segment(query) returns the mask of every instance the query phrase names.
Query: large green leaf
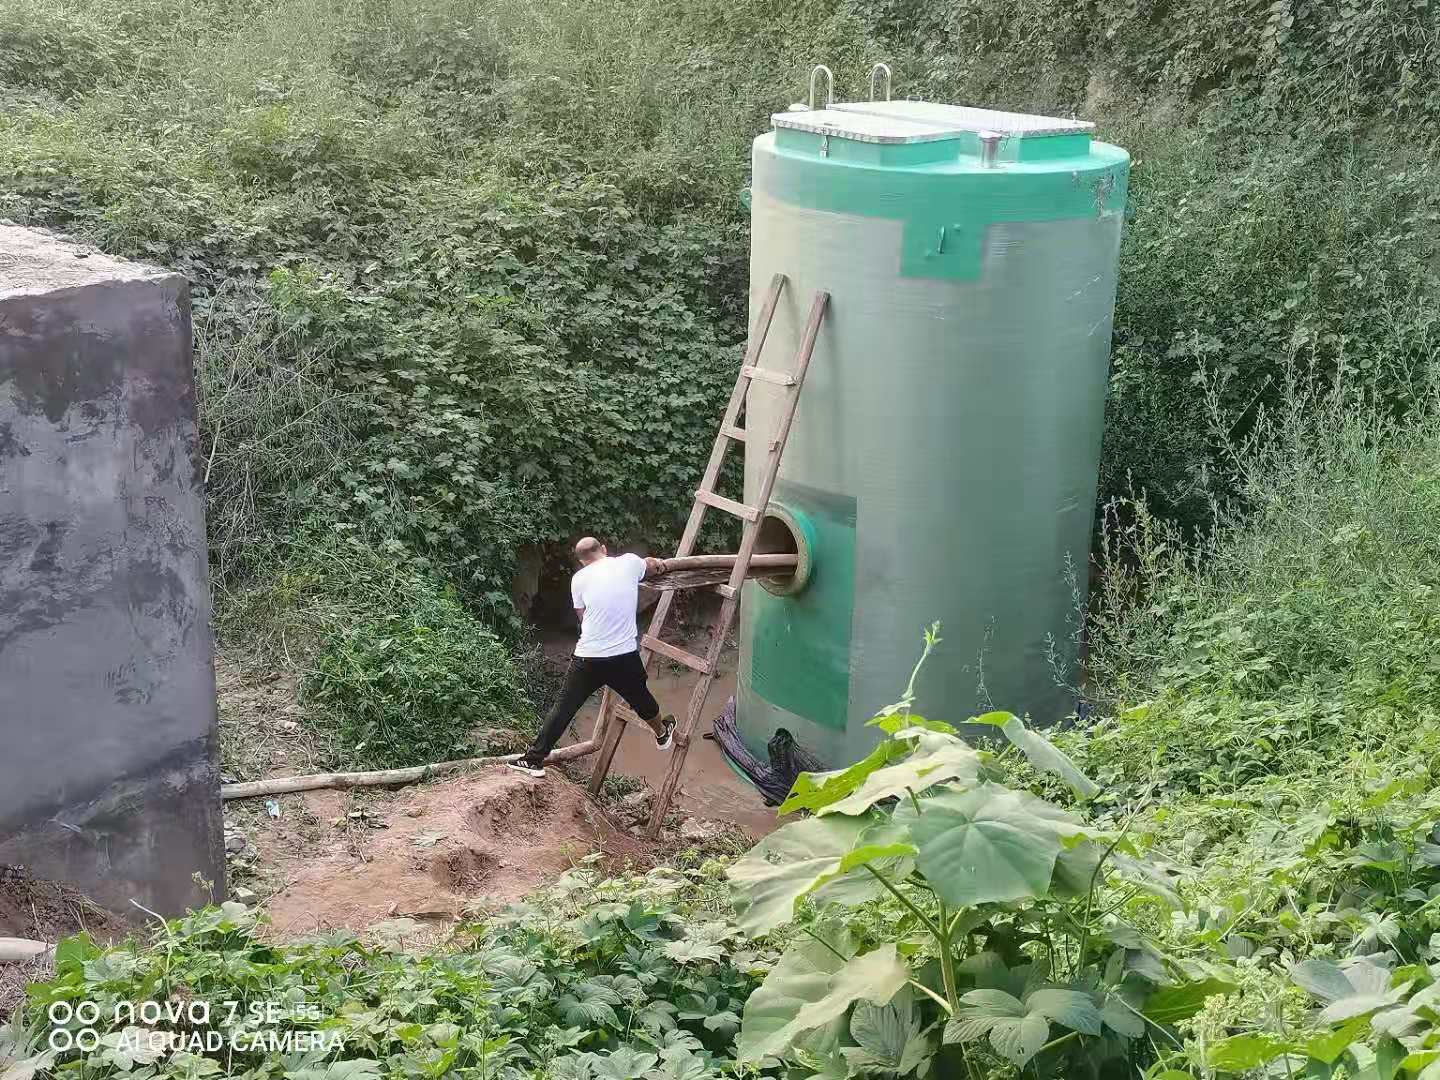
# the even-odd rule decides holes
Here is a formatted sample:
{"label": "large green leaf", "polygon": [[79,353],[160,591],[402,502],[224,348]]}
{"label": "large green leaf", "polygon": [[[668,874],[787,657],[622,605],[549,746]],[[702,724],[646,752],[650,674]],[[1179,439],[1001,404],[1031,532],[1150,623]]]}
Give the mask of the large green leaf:
{"label": "large green leaf", "polygon": [[737,1058],[743,1063],[758,1063],[767,1058],[781,1055],[806,1033],[842,1016],[856,1001],[865,1001],[884,1006],[907,981],[910,973],[891,943],[865,954],[844,959],[819,942],[808,941],[789,950],[747,1002],[737,1043]]}
{"label": "large green leaf", "polygon": [[764,839],[727,870],[739,926],[753,936],[767,932],[793,919],[796,901],[838,874],[842,859],[859,845],[860,837],[874,821],[860,818],[840,816],[823,818],[816,817],[790,823]]}
{"label": "large green leaf", "polygon": [[1354,988],[1341,968],[1332,961],[1316,959],[1296,964],[1291,970],[1292,980],[1312,995],[1329,1003],[1354,993]]}
{"label": "large green leaf", "polygon": [[1099,792],[1099,786],[1088,778],[1066,754],[1042,735],[1027,728],[1019,718],[1009,712],[991,712],[975,718],[971,722],[997,726],[1011,743],[1022,752],[1036,770],[1057,776],[1081,798],[1089,799]]}
{"label": "large green leaf", "polygon": [[1379,1040],[1373,1049],[1362,1043],[1354,1043],[1348,1048],[1348,1052],[1358,1068],[1353,1070],[1347,1068],[1347,1075],[1359,1080],[1394,1080],[1407,1056],[1404,1046],[1394,1039],[1386,1037]]}
{"label": "large green leaf", "polygon": [[793,918],[796,901],[814,892],[817,903],[835,903],[851,905],[873,899],[882,889],[874,877],[850,874],[862,866],[873,862],[902,878],[910,874],[916,849],[907,830],[889,819],[840,817],[831,819],[812,818],[789,824],[761,842],[728,870],[738,925],[753,935],[767,932]]}
{"label": "large green leaf", "polygon": [[956,736],[917,728],[907,728],[894,736],[896,743],[913,746],[913,751],[902,761],[877,770],[868,775],[852,794],[818,810],[819,814],[863,814],[876,803],[912,791],[918,793],[945,780],[960,779],[972,784],[978,782],[983,758]]}
{"label": "large green leaf", "polygon": [[1023,1067],[1047,1042],[1049,1034],[1049,1021],[1042,1013],[1029,1011],[1019,999],[1001,990],[979,989],[962,994],[957,1012],[946,1024],[943,1037],[946,1042],[968,1042],[987,1036],[995,1050],[1018,1067]]}
{"label": "large green leaf", "polygon": [[1097,1036],[1101,1035],[1102,1019],[1101,1012],[1090,995],[1082,991],[1054,988],[1042,988],[1034,991],[1026,997],[1025,1002],[1028,1011],[1039,1013],[1069,1029],[1088,1035]]}
{"label": "large green leaf", "polygon": [[863,832],[854,847],[841,858],[836,873],[815,889],[811,896],[817,906],[833,904],[851,906],[871,900],[881,894],[883,888],[871,873],[851,873],[863,866],[871,865],[885,873],[893,880],[903,880],[913,872],[916,850],[907,828],[901,823],[882,818]]}
{"label": "large green leaf", "polygon": [[1407,982],[1395,988],[1390,987],[1391,974],[1389,970],[1364,961],[1354,962],[1343,968],[1329,960],[1313,959],[1295,965],[1291,970],[1291,978],[1306,991],[1328,1003],[1318,1016],[1322,1023],[1336,1023],[1397,1004],[1404,1000],[1411,983]]}
{"label": "large green leaf", "polygon": [[1141,1011],[1146,1018],[1158,1024],[1169,1025],[1194,1016],[1203,1008],[1206,1000],[1212,996],[1227,995],[1238,989],[1235,984],[1216,978],[1208,978],[1204,980],[1158,989],[1147,998]]}
{"label": "large green leaf", "polygon": [[897,999],[886,1006],[863,1004],[856,1006],[850,1022],[850,1033],[859,1046],[859,1053],[851,1053],[855,1048],[844,1048],[847,1057],[857,1066],[876,1067],[901,1075],[907,1074],[934,1052],[931,1044],[921,1033],[921,1025],[911,1000],[902,1000],[907,995],[897,995]]}
{"label": "large green leaf", "polygon": [[1146,1026],[1144,1018],[1120,992],[1111,991],[1105,993],[1101,1015],[1104,1026],[1117,1034],[1126,1038],[1138,1038],[1144,1035]]}
{"label": "large green leaf", "polygon": [[1061,988],[1039,988],[1025,995],[1023,1000],[1000,989],[976,989],[961,996],[959,1009],[947,1023],[944,1037],[946,1042],[968,1042],[987,1035],[996,1051],[1021,1068],[1048,1042],[1051,1021],[1082,1034],[1097,1036],[1102,1034],[1102,1015],[1092,996],[1087,992]]}
{"label": "large green leaf", "polygon": [[1056,895],[1066,897],[1084,897],[1093,888],[1103,883],[1105,877],[1097,872],[1106,856],[1106,847],[1094,841],[1083,841],[1078,844],[1062,851],[1057,859],[1052,879],[1052,890]]}
{"label": "large green leaf", "polygon": [[892,706],[878,714],[867,722],[867,726],[875,726],[889,734],[893,735],[906,728],[917,727],[932,731],[954,734],[958,733],[954,726],[941,721],[933,721],[916,715],[903,706]]}
{"label": "large green leaf", "polygon": [[1363,1017],[1357,1017],[1327,1034],[1313,1038],[1304,1044],[1304,1050],[1308,1057],[1328,1065],[1333,1064],[1354,1041],[1365,1036],[1369,1028],[1368,1021]]}
{"label": "large green leaf", "polygon": [[593,1074],[597,1080],[633,1080],[637,1077],[643,1076],[659,1062],[657,1056],[649,1053],[642,1053],[629,1046],[622,1045],[605,1056],[592,1059]]}
{"label": "large green leaf", "polygon": [[1083,835],[1080,825],[1071,815],[1029,794],[990,784],[969,790],[947,789],[925,800],[913,820],[897,811],[897,821],[905,817],[918,847],[917,865],[935,892],[956,907],[1042,896],[1048,891],[1054,866],[1064,839]]}
{"label": "large green leaf", "polygon": [[864,759],[842,770],[819,773],[799,773],[787,798],[778,810],[778,814],[783,815],[803,810],[816,811],[850,795],[874,772],[907,753],[909,749],[905,744],[888,739],[876,746]]}
{"label": "large green leaf", "polygon": [[1264,1065],[1284,1053],[1293,1049],[1290,1043],[1278,1037],[1262,1033],[1236,1035],[1210,1045],[1207,1054],[1207,1064],[1212,1068],[1226,1072],[1244,1073]]}

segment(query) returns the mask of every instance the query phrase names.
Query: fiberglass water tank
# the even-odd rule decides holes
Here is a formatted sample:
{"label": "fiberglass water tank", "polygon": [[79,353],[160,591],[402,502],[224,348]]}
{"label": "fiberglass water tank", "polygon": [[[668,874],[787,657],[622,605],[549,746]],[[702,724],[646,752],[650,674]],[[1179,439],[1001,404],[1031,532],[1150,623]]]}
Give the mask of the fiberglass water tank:
{"label": "fiberglass water tank", "polygon": [[[742,605],[737,720],[745,742],[763,759],[768,738],[782,727],[829,766],[841,766],[867,753],[878,735],[865,721],[902,694],[922,645],[922,627],[940,619],[943,641],[917,682],[917,710],[954,723],[991,708],[1030,714],[1037,723],[1052,723],[1075,708],[1077,673],[1075,620],[1086,586],[1128,160],[1124,150],[1093,140],[1086,122],[911,101],[875,101],[780,113],[753,147],[751,323],[776,272],[788,280],[759,364],[788,371],[815,290],[832,294],[778,478],[760,550],[803,549],[802,571],[789,586],[747,582]],[[784,390],[758,381],[751,386],[747,427],[772,432]],[[755,499],[766,445],[756,438],[746,445],[746,502]]]}

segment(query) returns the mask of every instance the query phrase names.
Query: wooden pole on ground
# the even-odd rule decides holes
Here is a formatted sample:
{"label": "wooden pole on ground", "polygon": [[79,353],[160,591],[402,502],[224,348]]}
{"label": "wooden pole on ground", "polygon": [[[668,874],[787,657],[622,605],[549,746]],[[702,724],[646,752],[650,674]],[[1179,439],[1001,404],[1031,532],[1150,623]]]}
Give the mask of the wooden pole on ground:
{"label": "wooden pole on ground", "polygon": [[[386,787],[401,786],[485,766],[506,764],[521,759],[520,753],[498,756],[470,758],[413,767],[373,771],[324,773],[227,784],[221,786],[222,801],[329,788]],[[577,759],[596,751],[597,745],[591,740],[555,749],[546,759],[546,765]]]}

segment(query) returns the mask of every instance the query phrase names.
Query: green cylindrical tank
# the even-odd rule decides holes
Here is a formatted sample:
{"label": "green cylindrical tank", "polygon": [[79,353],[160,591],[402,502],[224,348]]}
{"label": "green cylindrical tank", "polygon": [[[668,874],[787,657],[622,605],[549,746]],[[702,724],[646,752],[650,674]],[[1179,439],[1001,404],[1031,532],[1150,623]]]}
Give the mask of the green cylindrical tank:
{"label": "green cylindrical tank", "polygon": [[[778,727],[832,767],[868,753],[878,734],[865,721],[902,694],[921,648],[923,627],[941,620],[943,642],[919,677],[917,706],[933,717],[957,722],[994,707],[1052,723],[1075,708],[1077,613],[1085,594],[1128,163],[1124,150],[1091,139],[1089,123],[912,101],[843,104],[778,114],[753,149],[751,322],[776,272],[788,278],[759,366],[789,371],[814,291],[831,293],[759,549],[800,548],[807,578],[787,589],[750,581],[742,597],[737,718],[743,739],[759,756]],[[773,431],[784,390],[758,381],[751,386],[746,427],[755,432]],[[746,500],[756,498],[767,443],[753,435],[746,443]]]}

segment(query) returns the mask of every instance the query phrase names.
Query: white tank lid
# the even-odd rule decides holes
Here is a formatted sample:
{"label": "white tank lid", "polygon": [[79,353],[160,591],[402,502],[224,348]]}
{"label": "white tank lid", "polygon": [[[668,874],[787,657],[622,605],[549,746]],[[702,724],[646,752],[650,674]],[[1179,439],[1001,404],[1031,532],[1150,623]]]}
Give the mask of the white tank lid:
{"label": "white tank lid", "polygon": [[926,102],[893,100],[834,104],[822,109],[777,113],[772,116],[772,126],[832,135],[857,141],[881,143],[908,143],[946,140],[983,132],[996,132],[1008,137],[1021,138],[1089,133],[1095,124],[1085,121]]}

